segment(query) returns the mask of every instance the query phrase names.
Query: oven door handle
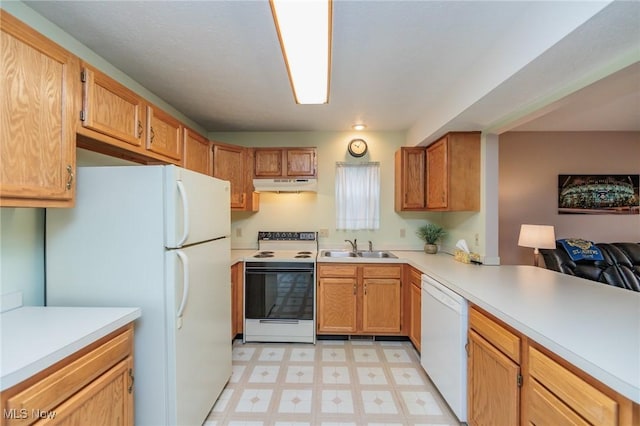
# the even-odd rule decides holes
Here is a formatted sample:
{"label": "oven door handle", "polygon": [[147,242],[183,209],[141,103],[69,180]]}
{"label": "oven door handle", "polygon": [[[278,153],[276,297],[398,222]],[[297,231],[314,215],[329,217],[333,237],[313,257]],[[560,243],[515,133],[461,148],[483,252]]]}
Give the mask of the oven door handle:
{"label": "oven door handle", "polygon": [[272,323],[291,324],[298,324],[300,320],[294,319],[261,319],[260,318],[259,323]]}

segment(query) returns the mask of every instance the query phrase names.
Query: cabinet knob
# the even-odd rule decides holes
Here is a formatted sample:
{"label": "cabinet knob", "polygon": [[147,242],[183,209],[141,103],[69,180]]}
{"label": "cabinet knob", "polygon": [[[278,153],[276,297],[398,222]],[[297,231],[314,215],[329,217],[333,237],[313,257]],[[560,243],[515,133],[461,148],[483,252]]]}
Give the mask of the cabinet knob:
{"label": "cabinet knob", "polygon": [[74,177],[73,169],[71,165],[67,165],[66,170],[68,174],[68,180],[67,178],[66,188],[67,190],[71,190]]}
{"label": "cabinet knob", "polygon": [[150,126],[150,141],[152,144],[155,136],[155,133],[152,126],[151,128]]}
{"label": "cabinet knob", "polygon": [[141,137],[143,132],[143,128],[142,124],[140,120],[138,120],[138,122],[137,137],[139,138]]}

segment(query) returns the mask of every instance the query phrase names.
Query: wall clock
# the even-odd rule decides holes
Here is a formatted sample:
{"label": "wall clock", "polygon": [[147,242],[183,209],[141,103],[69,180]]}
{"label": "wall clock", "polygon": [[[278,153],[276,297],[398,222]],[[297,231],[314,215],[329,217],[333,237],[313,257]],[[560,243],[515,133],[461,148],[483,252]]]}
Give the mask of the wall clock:
{"label": "wall clock", "polygon": [[348,147],[348,151],[351,156],[356,157],[360,157],[364,156],[367,152],[368,147],[366,142],[362,139],[354,139],[349,142]]}

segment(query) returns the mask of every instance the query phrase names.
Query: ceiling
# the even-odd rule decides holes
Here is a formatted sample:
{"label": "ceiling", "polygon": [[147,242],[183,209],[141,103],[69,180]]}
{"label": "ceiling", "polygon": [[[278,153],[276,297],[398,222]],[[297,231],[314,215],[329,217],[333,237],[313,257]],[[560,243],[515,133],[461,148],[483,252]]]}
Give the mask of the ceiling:
{"label": "ceiling", "polygon": [[29,1],[23,2],[208,131],[346,131],[356,122],[365,122],[372,131],[407,131],[409,143],[425,142],[448,130],[582,130],[640,130],[640,67],[628,66],[640,60],[640,1],[599,2],[595,1],[552,2],[520,1],[357,1],[333,0],[332,66],[329,105],[295,105],[268,1],[221,1]]}

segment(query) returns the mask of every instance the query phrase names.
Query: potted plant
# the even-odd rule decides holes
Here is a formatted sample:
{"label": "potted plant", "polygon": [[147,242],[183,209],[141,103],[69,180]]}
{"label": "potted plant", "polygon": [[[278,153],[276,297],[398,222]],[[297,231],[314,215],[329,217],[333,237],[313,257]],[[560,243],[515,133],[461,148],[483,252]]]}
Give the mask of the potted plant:
{"label": "potted plant", "polygon": [[432,223],[427,223],[417,229],[416,234],[425,242],[424,249],[425,253],[433,254],[437,253],[438,248],[436,244],[437,240],[446,235],[446,231],[440,226],[436,224]]}

